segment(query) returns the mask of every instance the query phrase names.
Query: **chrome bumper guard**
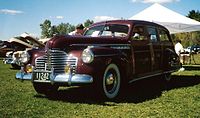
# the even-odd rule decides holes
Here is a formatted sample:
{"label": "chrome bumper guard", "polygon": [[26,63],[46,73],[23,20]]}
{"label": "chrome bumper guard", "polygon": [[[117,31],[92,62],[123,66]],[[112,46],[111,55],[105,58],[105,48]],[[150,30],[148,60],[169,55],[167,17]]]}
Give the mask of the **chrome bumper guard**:
{"label": "chrome bumper guard", "polygon": [[34,74],[38,73],[37,72],[41,73],[42,72],[46,73],[50,73],[50,77],[49,80],[39,80],[32,75],[32,82],[42,82],[56,84],[66,84],[70,86],[71,85],[75,85],[88,84],[93,83],[93,77],[89,75],[83,74],[55,74],[51,72],[53,71],[40,71],[34,70]]}

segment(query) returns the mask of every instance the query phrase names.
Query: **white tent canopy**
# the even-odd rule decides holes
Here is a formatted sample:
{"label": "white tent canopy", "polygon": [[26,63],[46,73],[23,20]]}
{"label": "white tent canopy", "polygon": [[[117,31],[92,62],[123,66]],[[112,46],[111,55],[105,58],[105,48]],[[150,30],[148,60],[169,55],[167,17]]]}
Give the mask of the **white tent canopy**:
{"label": "white tent canopy", "polygon": [[162,25],[166,27],[170,32],[171,33],[192,32],[190,31],[200,31],[200,22],[197,21],[189,18],[180,14],[177,13],[157,3],[156,3],[151,6],[145,9],[139,13],[131,17],[130,19],[135,20],[143,20],[157,23]]}

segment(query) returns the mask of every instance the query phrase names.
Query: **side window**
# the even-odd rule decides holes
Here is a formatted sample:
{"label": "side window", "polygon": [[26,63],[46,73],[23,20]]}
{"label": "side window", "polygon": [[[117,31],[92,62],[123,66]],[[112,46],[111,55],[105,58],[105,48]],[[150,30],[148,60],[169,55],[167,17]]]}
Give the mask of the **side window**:
{"label": "side window", "polygon": [[143,26],[136,26],[135,28],[134,26],[133,33],[132,40],[147,40],[147,37],[145,33],[145,27]]}
{"label": "side window", "polygon": [[163,30],[164,29],[159,29],[159,35],[160,41],[169,41],[169,39],[167,31]]}
{"label": "side window", "polygon": [[147,29],[149,37],[152,43],[153,42],[157,42],[158,41],[156,29],[155,27],[148,27]]}

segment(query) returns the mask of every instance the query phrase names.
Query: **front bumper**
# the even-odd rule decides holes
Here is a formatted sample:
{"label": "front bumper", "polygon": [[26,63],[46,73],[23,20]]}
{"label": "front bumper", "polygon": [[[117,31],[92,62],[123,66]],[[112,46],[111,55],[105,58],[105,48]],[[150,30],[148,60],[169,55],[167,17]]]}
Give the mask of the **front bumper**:
{"label": "front bumper", "polygon": [[[66,74],[62,73],[64,74],[59,74],[51,73],[51,71],[46,71],[43,73],[50,73],[50,76],[48,80],[44,80],[38,79],[35,75],[32,75],[32,82],[42,82],[55,84],[68,85],[68,86],[73,85],[80,85],[89,84],[93,83],[93,77],[89,75],[85,74]],[[32,74],[36,74],[37,72],[37,71],[33,71],[35,72]],[[39,72],[40,72],[39,70],[38,73]]]}
{"label": "front bumper", "polygon": [[93,77],[89,76],[91,75],[81,74],[77,74],[70,76],[72,75],[66,74],[60,74],[55,76],[51,76],[50,79],[51,80],[45,80],[47,81],[41,80],[37,80],[33,78],[32,77],[32,73],[19,72],[17,73],[16,74],[16,79],[23,80],[32,80],[34,82],[42,82],[51,83],[56,84],[54,83],[62,84],[73,85],[77,85],[88,84],[93,83]]}

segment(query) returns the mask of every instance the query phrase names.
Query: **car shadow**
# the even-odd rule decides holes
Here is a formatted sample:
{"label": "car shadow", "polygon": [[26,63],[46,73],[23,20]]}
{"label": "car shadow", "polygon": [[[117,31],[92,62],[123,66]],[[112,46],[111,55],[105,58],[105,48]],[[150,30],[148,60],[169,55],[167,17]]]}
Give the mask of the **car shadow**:
{"label": "car shadow", "polygon": [[105,101],[104,99],[100,99],[99,95],[95,91],[93,88],[86,86],[83,86],[79,87],[71,87],[63,88],[59,89],[56,93],[49,96],[48,96],[37,94],[33,97],[41,98],[45,98],[46,100],[46,98],[50,100],[59,101],[74,103],[81,103],[92,104],[105,105]]}
{"label": "car shadow", "polygon": [[[118,103],[139,103],[157,98],[161,96],[163,91],[167,91],[172,89],[185,87],[192,86],[196,85],[200,83],[200,77],[198,76],[177,76],[173,75],[171,81],[168,82],[164,80],[160,77],[156,77],[138,81],[128,85],[121,95],[116,99],[111,102]],[[48,96],[44,96],[37,94],[34,96],[37,98],[45,98],[56,101],[60,101],[74,103],[84,103],[89,104],[108,105],[115,105],[106,103],[110,100],[108,100],[101,98],[99,93],[97,93],[95,89],[91,87],[85,86],[83,87],[61,88],[56,94],[46,97]]]}
{"label": "car shadow", "polygon": [[139,103],[150,100],[157,98],[161,96],[163,91],[168,91],[177,88],[187,87],[196,85],[200,83],[200,77],[198,76],[179,76],[173,75],[171,80],[170,81],[166,81],[161,78],[152,78],[148,80],[144,80],[140,81],[137,82],[132,84],[129,88],[129,90],[125,96],[125,99],[118,102],[126,102],[135,103]]}
{"label": "car shadow", "polygon": [[20,70],[20,68],[16,68],[10,67],[11,70]]}

